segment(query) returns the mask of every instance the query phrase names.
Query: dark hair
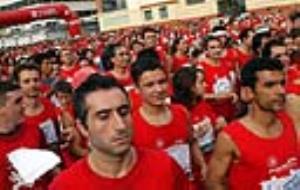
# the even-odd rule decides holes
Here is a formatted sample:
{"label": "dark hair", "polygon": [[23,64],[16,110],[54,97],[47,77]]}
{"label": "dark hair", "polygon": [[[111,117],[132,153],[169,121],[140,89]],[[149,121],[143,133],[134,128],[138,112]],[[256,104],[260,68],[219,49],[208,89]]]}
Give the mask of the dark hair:
{"label": "dark hair", "polygon": [[260,48],[261,50],[263,43],[262,45],[263,38],[269,37],[271,36],[269,32],[266,32],[262,33],[256,33],[253,38],[252,41],[252,48],[253,52],[257,55],[260,55]]}
{"label": "dark hair", "polygon": [[181,37],[179,37],[175,39],[172,44],[170,48],[170,55],[174,55],[175,54],[177,50],[177,45],[184,39]]}
{"label": "dark hair", "polygon": [[133,40],[130,44],[130,48],[133,49],[134,45],[137,45],[135,44],[140,45],[143,47],[145,45],[140,41],[136,40]]}
{"label": "dark hair", "polygon": [[255,87],[257,80],[257,72],[264,71],[282,71],[284,70],[284,66],[283,65],[279,60],[270,58],[255,58],[251,60],[243,67],[243,68],[241,72],[241,85],[245,87],[249,87],[253,89],[255,89]]}
{"label": "dark hair", "polygon": [[102,62],[103,66],[106,71],[111,70],[113,68],[113,64],[111,60],[112,58],[116,56],[116,52],[117,48],[121,47],[121,44],[117,43],[113,44],[110,44],[106,46],[102,55]]}
{"label": "dark hair", "polygon": [[300,37],[300,28],[294,28],[289,32],[291,33],[289,33],[292,38],[294,39]]}
{"label": "dark hair", "polygon": [[70,83],[64,80],[60,80],[56,82],[53,87],[53,91],[56,93],[59,92],[68,94],[72,94],[73,92],[73,91],[72,87]]}
{"label": "dark hair", "polygon": [[221,43],[220,39],[217,37],[209,35],[209,36],[206,37],[203,43],[203,47],[207,50],[209,42],[212,41],[219,41],[217,42]]}
{"label": "dark hair", "polygon": [[5,105],[6,101],[6,96],[8,92],[11,92],[16,90],[20,88],[19,86],[11,81],[0,81],[0,105],[1,107]]}
{"label": "dark hair", "polygon": [[[76,117],[79,118],[81,122],[85,125],[86,119],[88,112],[86,105],[85,99],[87,95],[93,92],[100,90],[109,90],[115,88],[120,89],[128,99],[128,95],[126,91],[123,87],[123,86],[118,83],[113,77],[100,75],[98,74],[92,74],[92,75],[88,77],[88,79],[79,86],[75,91],[73,99],[75,109]],[[109,98],[111,97],[106,97]]]}
{"label": "dark hair", "polygon": [[151,57],[159,60],[159,56],[157,52],[156,52],[154,48],[148,48],[144,49],[138,53],[137,58],[138,59],[141,57]]}
{"label": "dark hair", "polygon": [[290,19],[293,23],[296,19],[300,19],[300,12],[297,11],[293,13],[290,15]]}
{"label": "dark hair", "polygon": [[145,27],[144,29],[143,27],[142,34],[143,40],[145,38],[145,34],[148,33],[157,33],[157,31],[153,28],[149,27]]}
{"label": "dark hair", "polygon": [[254,32],[253,29],[249,28],[245,28],[247,29],[242,30],[239,35],[239,39],[243,42],[245,39],[249,37],[249,33],[252,32]]}
{"label": "dark hair", "polygon": [[270,58],[272,52],[271,52],[273,47],[279,46],[283,46],[285,47],[284,41],[280,39],[272,39],[266,43],[262,50],[262,56],[265,57]]}
{"label": "dark hair", "polygon": [[173,79],[173,90],[174,90],[172,99],[175,103],[179,103],[182,104],[188,108],[194,107],[192,106],[194,98],[196,98],[193,91],[192,92],[192,88],[195,84],[197,79],[197,73],[201,73],[204,75],[203,71],[200,69],[193,66],[189,66],[187,67],[183,67],[174,74]]}
{"label": "dark hair", "polygon": [[201,55],[202,51],[198,48],[193,48],[195,49],[192,49],[191,53],[190,57],[191,55],[191,58],[197,58]]}
{"label": "dark hair", "polygon": [[40,68],[36,63],[32,61],[27,61],[29,62],[26,62],[22,64],[17,65],[15,68],[13,73],[14,79],[17,82],[19,82],[19,77],[21,76],[19,76],[21,72],[26,70],[29,71],[37,71],[41,76],[41,72]]}
{"label": "dark hair", "polygon": [[33,59],[35,62],[36,63],[39,65],[40,65],[44,62],[42,61],[49,59],[49,55],[46,53],[38,53],[40,54],[36,54],[33,58]]}
{"label": "dark hair", "polygon": [[213,33],[219,31],[226,31],[226,28],[225,27],[221,25],[216,25],[218,26],[214,26],[212,29],[212,31]]}
{"label": "dark hair", "polygon": [[136,85],[138,86],[138,82],[140,77],[141,77],[143,73],[149,71],[153,71],[157,69],[159,69],[164,70],[159,60],[160,59],[158,59],[154,57],[145,56],[141,56],[132,64],[131,69],[131,76]]}

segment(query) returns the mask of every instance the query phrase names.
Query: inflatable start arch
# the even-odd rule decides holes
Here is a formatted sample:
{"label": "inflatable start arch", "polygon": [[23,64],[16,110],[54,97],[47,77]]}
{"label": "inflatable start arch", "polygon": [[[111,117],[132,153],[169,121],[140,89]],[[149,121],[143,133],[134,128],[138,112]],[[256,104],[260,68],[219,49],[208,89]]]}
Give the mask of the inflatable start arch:
{"label": "inflatable start arch", "polygon": [[79,17],[64,4],[49,4],[47,5],[42,5],[37,7],[31,8],[23,8],[15,10],[7,11],[1,11],[0,14],[0,25],[1,27],[14,25],[19,24],[24,24],[28,23],[32,21],[51,18],[59,18],[64,19],[67,23],[70,36],[73,37],[79,35],[80,35],[81,31],[80,26],[80,22]]}

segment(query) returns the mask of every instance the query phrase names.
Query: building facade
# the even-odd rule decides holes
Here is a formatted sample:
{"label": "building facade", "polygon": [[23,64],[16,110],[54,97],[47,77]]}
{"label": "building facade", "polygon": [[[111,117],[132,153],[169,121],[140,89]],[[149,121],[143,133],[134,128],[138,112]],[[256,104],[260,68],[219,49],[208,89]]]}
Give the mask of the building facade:
{"label": "building facade", "polygon": [[248,10],[252,11],[258,9],[276,6],[294,5],[300,3],[300,0],[142,0],[144,1],[136,0],[96,0],[96,3],[100,25],[102,31],[112,30],[125,27],[137,26],[159,22],[163,22],[171,20],[185,19],[198,17],[213,16],[220,14],[234,14]]}

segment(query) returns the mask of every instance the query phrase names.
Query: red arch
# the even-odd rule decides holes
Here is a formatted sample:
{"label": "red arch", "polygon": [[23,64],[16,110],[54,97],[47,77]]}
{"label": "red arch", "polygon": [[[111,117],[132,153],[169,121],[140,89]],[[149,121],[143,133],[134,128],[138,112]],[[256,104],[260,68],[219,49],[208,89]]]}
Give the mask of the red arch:
{"label": "red arch", "polygon": [[46,5],[42,5],[37,7],[31,8],[24,8],[15,10],[7,11],[1,11],[0,14],[0,25],[1,27],[5,26],[9,26],[19,24],[24,24],[33,21],[42,19],[55,18],[61,18],[65,20],[67,22],[69,34],[73,37],[77,35],[80,35],[81,31],[80,26],[80,22],[79,17],[64,4],[50,4]]}

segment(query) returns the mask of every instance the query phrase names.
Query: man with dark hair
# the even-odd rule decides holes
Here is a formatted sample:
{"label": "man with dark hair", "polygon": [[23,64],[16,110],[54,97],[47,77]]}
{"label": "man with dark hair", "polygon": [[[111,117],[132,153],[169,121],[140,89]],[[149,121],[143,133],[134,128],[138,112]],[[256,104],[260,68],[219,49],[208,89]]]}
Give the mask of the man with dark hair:
{"label": "man with dark hair", "polygon": [[61,50],[60,55],[60,60],[62,64],[60,68],[59,75],[60,78],[68,81],[69,82],[73,82],[74,75],[80,68],[79,64],[77,62],[76,58],[74,54],[70,49],[66,48],[65,48]]}
{"label": "man with dark hair", "polygon": [[266,32],[265,31],[261,32],[256,32],[254,36],[253,35],[252,44],[252,50],[254,54],[256,57],[261,56],[262,50],[262,49],[264,46],[269,40],[271,36],[270,32]]}
{"label": "man with dark hair", "polygon": [[17,181],[12,181],[12,168],[8,161],[7,157],[9,153],[17,149],[22,147],[31,148],[40,148],[40,139],[32,135],[33,130],[30,126],[26,126],[23,122],[23,111],[22,104],[23,94],[18,86],[10,82],[0,82],[0,148],[0,173],[1,189],[6,190],[13,189],[14,183]]}
{"label": "man with dark hair", "polygon": [[146,189],[182,190],[186,189],[186,180],[184,175],[172,159],[168,157],[165,153],[137,148],[131,145],[132,131],[132,125],[131,110],[127,93],[123,87],[118,84],[116,80],[110,77],[93,74],[76,90],[74,99],[76,112],[77,116],[87,131],[91,150],[87,157],[78,162],[55,179],[49,189],[54,190],[79,189],[87,189],[91,190],[102,189],[116,190],[125,189],[135,190]]}
{"label": "man with dark hair", "polygon": [[149,48],[156,48],[157,44],[158,35],[156,30],[152,28],[148,27],[145,27],[142,32],[142,34],[144,41],[144,46],[146,49]]}
{"label": "man with dark hair", "polygon": [[286,68],[289,67],[290,63],[290,58],[288,54],[286,45],[285,45],[283,40],[281,39],[273,39],[269,41],[265,44],[265,45],[262,50],[262,56],[268,58],[272,58],[280,60]]}
{"label": "man with dark hair", "polygon": [[70,141],[73,136],[73,132],[72,128],[67,126],[68,120],[70,119],[63,117],[60,119],[63,126],[64,125],[63,129],[60,129],[59,124],[59,119],[57,113],[56,115],[55,106],[46,98],[41,96],[40,88],[41,80],[41,72],[38,66],[33,63],[27,62],[16,67],[14,74],[16,82],[18,83],[24,95],[23,101],[24,103],[24,122],[33,129],[32,137],[40,138],[43,142],[43,147],[48,148],[60,154],[60,144],[64,141]]}
{"label": "man with dark hair", "polygon": [[241,68],[253,57],[252,46],[252,41],[254,34],[254,33],[253,29],[249,28],[241,31],[239,37],[241,43],[240,44],[237,48],[238,58],[239,68]]}
{"label": "man with dark hair", "polygon": [[[167,151],[172,157],[176,159],[183,169],[188,175],[192,176],[191,161],[193,160],[195,164],[201,168],[202,176],[205,177],[206,167],[202,154],[196,142],[191,133],[191,127],[188,113],[186,109],[182,106],[168,103],[168,80],[167,75],[160,63],[157,59],[149,57],[142,57],[132,65],[131,70],[132,77],[140,94],[141,100],[141,106],[133,112],[133,116],[135,131],[133,138],[133,141],[136,146]],[[198,172],[200,174],[200,168]]]}
{"label": "man with dark hair", "polygon": [[292,36],[293,40],[293,42],[296,48],[299,49],[300,49],[300,26],[299,28],[295,28],[290,31],[290,35]]}
{"label": "man with dark hair", "polygon": [[160,43],[159,45],[158,36],[158,32],[154,29],[149,27],[145,27],[142,32],[144,41],[144,51],[141,51],[138,56],[139,58],[141,53],[142,54],[149,49],[152,50],[154,50],[155,55],[154,56],[159,58],[161,64],[163,65],[167,72],[170,72],[172,62],[170,58],[170,57],[167,56],[166,50]]}
{"label": "man with dark hair", "polygon": [[199,61],[199,66],[203,69],[205,77],[206,88],[205,89],[206,91],[204,97],[210,105],[214,107],[217,113],[225,117],[228,122],[233,119],[236,113],[235,104],[238,100],[237,92],[237,78],[235,72],[235,67],[234,63],[229,60],[222,57],[224,50],[222,46],[221,42],[217,37],[210,36],[206,39],[205,44],[206,51],[205,54],[205,58]]}
{"label": "man with dark hair", "polygon": [[[266,58],[256,58],[246,64],[241,73],[241,92],[248,102],[249,110],[245,116],[231,123],[219,134],[209,168],[207,185],[208,189],[213,190],[229,189],[232,190],[260,190],[262,184],[269,183],[280,183],[280,178],[288,176],[291,170],[299,167],[298,152],[295,127],[290,117],[282,111],[284,107],[285,99],[285,76],[284,67],[279,60]],[[279,180],[270,181],[274,176]]]}
{"label": "man with dark hair", "polygon": [[56,82],[53,89],[53,99],[56,100],[57,105],[56,108],[56,114],[61,118],[68,118],[68,126],[73,128],[74,133],[72,134],[77,138],[73,138],[72,145],[72,149],[64,149],[61,151],[65,166],[68,167],[70,166],[76,161],[80,158],[87,154],[88,150],[87,145],[86,147],[85,139],[80,135],[80,131],[78,131],[78,127],[76,127],[75,114],[74,105],[72,100],[73,94],[73,90],[71,84],[66,81],[62,80],[61,80],[57,82]]}

